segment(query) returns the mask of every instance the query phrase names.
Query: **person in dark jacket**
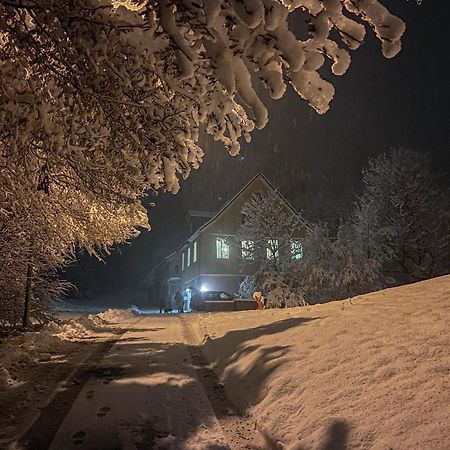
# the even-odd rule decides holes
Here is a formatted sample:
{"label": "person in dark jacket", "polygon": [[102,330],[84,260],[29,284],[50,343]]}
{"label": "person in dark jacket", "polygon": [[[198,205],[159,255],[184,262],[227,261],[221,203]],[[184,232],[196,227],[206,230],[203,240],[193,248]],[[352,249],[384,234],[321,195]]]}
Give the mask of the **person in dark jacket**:
{"label": "person in dark jacket", "polygon": [[179,313],[181,313],[183,312],[183,308],[184,302],[183,296],[179,290],[178,290],[175,295],[175,302]]}

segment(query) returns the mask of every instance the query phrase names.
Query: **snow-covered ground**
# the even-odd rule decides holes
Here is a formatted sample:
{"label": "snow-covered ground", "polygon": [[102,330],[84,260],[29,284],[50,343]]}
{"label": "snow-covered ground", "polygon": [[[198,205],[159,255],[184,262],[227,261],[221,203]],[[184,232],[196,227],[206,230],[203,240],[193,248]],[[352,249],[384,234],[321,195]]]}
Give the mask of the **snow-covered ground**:
{"label": "snow-covered ground", "polygon": [[450,351],[450,275],[431,280],[360,296],[347,300],[308,307],[291,309],[191,315],[197,336],[204,341],[203,349],[223,382],[229,396],[244,410],[249,410],[260,428],[265,431],[278,448],[301,450],[332,449],[450,449]]}
{"label": "snow-covered ground", "polygon": [[[78,445],[82,448],[89,449],[120,448],[125,449],[151,448],[162,450],[181,450],[226,449],[226,438],[198,379],[181,335],[180,322],[174,314],[161,317],[142,317],[107,353],[97,366],[97,375],[90,378],[77,398],[50,445],[49,450],[68,449]],[[107,369],[111,376],[104,377],[102,369]]]}
{"label": "snow-covered ground", "polygon": [[[82,316],[75,319],[65,320],[60,323],[52,322],[45,325],[40,331],[23,333],[12,335],[0,340],[0,448],[14,437],[18,436],[38,415],[38,409],[44,405],[53,394],[60,382],[70,376],[75,367],[88,357],[99,343],[111,337],[115,329],[137,318],[129,311],[108,310],[96,315]],[[65,316],[71,318],[70,314]]]}
{"label": "snow-covered ground", "polygon": [[[38,418],[34,426],[41,438],[40,420],[58,404],[58,393],[68,387],[61,380],[72,380],[74,368],[83,366],[85,360],[91,361],[84,379],[53,430],[42,429],[49,447],[58,450],[80,445],[86,448],[102,448],[104,442],[119,448],[195,449],[212,448],[271,448],[295,450],[393,449],[446,450],[450,448],[450,397],[448,384],[450,371],[450,275],[415,284],[386,290],[342,301],[302,308],[218,313],[196,313],[182,315],[181,320],[175,315],[136,316],[132,311],[112,310],[88,316],[72,312],[62,316],[78,318],[46,325],[39,333],[27,333],[9,337],[0,343],[0,448],[27,429]],[[224,397],[219,379],[235,406],[220,415],[211,396]],[[89,359],[104,341],[116,341],[96,359]],[[262,446],[251,422],[266,436],[266,447]],[[209,363],[197,355],[198,347],[192,344],[197,338]],[[251,419],[241,419],[235,412],[248,412]],[[119,329],[127,329],[124,335],[113,334]],[[233,445],[229,442],[245,442],[252,445]]]}
{"label": "snow-covered ground", "polygon": [[[136,316],[132,311],[110,310],[94,316],[83,316],[60,325],[51,323],[38,333],[30,333],[7,339],[0,347],[0,356],[8,375],[0,389],[0,447],[15,450],[38,447],[59,450],[77,447],[89,449],[116,448],[130,449],[143,448],[169,450],[228,449],[228,441],[235,439],[228,430],[224,430],[209,400],[210,393],[199,380],[197,372],[206,370],[191,360],[190,351],[194,347],[186,343],[178,314]],[[230,432],[238,435],[245,428],[246,436],[236,436],[235,440],[256,443],[259,437],[245,419],[241,420],[229,409],[227,425],[237,424]],[[109,339],[111,344],[95,358],[90,357],[104,346],[98,344],[101,339]],[[126,332],[113,336],[110,332],[120,329]],[[255,448],[242,445],[234,448]],[[215,395],[222,396],[220,389]],[[74,366],[80,369],[73,373]]]}
{"label": "snow-covered ground", "polygon": [[146,307],[148,303],[147,293],[138,290],[130,292],[113,294],[97,294],[84,299],[66,298],[54,301],[52,305],[52,310],[56,312],[79,314],[97,314],[112,308],[115,309],[125,309],[136,308],[147,314],[159,313],[159,309]]}

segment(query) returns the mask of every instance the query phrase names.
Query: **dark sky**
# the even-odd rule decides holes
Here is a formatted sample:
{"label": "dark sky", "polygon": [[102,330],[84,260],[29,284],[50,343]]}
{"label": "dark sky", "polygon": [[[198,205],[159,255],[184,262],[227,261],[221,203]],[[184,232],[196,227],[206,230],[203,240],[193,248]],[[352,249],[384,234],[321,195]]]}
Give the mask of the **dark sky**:
{"label": "dark sky", "polygon": [[346,215],[359,188],[361,168],[367,163],[368,157],[387,151],[393,146],[403,145],[429,153],[436,167],[449,173],[450,165],[450,123],[448,109],[450,105],[449,40],[450,1],[424,0],[420,7],[412,1],[384,0],[390,10],[405,20],[407,28],[401,53],[393,59],[387,60],[382,56],[379,43],[370,30],[362,48],[353,53],[349,71],[342,77],[325,76],[335,84],[336,93],[329,112],[322,116],[318,115],[291,90],[280,100],[269,103],[269,124],[262,130],[254,132],[250,144],[243,143],[243,150],[239,156],[232,158],[218,145],[207,141],[203,166],[188,178],[177,195],[165,194],[147,199],[157,204],[150,212],[152,231],[143,233],[129,245],[120,245],[102,264],[85,256],[64,275],[81,289],[116,290],[137,287],[154,264],[179,246],[188,235],[186,217],[188,209],[217,210],[257,172],[263,172],[307,218],[326,220],[332,222]]}

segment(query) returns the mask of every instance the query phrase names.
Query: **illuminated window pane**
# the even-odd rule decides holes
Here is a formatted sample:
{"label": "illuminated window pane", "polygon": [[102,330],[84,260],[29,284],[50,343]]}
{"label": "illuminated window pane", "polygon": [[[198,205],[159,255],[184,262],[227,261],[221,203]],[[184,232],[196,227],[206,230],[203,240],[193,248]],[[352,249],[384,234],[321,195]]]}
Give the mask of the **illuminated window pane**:
{"label": "illuminated window pane", "polygon": [[195,241],[193,245],[193,258],[192,262],[195,263],[197,260],[197,241]]}
{"label": "illuminated window pane", "polygon": [[296,260],[300,260],[303,256],[303,249],[302,244],[300,240],[295,240],[291,241],[291,250],[292,258]]}
{"label": "illuminated window pane", "polygon": [[275,259],[279,258],[279,243],[277,239],[269,239],[267,242],[266,255],[267,259]]}
{"label": "illuminated window pane", "polygon": [[219,259],[229,259],[230,252],[229,245],[224,238],[222,238],[218,237],[217,239],[216,237],[216,257]]}
{"label": "illuminated window pane", "polygon": [[181,270],[183,271],[185,267],[185,255],[183,251],[182,255]]}
{"label": "illuminated window pane", "polygon": [[250,240],[243,240],[241,244],[241,255],[243,259],[252,260],[254,259],[254,242]]}
{"label": "illuminated window pane", "polygon": [[188,268],[190,265],[191,249],[192,248],[188,247],[187,252],[187,264],[186,264]]}

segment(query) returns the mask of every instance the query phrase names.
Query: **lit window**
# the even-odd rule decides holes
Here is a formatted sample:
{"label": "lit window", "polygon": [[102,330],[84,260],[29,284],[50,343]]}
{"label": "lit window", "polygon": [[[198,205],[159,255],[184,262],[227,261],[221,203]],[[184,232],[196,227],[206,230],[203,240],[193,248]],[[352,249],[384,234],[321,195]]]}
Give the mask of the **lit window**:
{"label": "lit window", "polygon": [[185,267],[185,255],[183,251],[182,255],[181,268],[182,272],[183,271]]}
{"label": "lit window", "polygon": [[219,259],[229,259],[230,251],[229,245],[225,239],[223,238],[218,238],[220,237],[216,238],[216,257]]}
{"label": "lit window", "polygon": [[254,259],[254,242],[250,240],[243,240],[241,243],[241,255],[243,259],[252,260]]}
{"label": "lit window", "polygon": [[303,256],[303,249],[302,244],[300,240],[295,240],[291,241],[291,248],[292,258],[296,260],[300,260]]}
{"label": "lit window", "polygon": [[188,247],[187,252],[187,262],[186,266],[189,267],[190,265],[190,263],[191,249],[192,248]]}
{"label": "lit window", "polygon": [[266,255],[267,259],[275,259],[279,258],[279,243],[277,239],[268,239],[267,242]]}
{"label": "lit window", "polygon": [[197,260],[197,241],[195,241],[193,245],[193,256],[192,261],[194,264]]}

